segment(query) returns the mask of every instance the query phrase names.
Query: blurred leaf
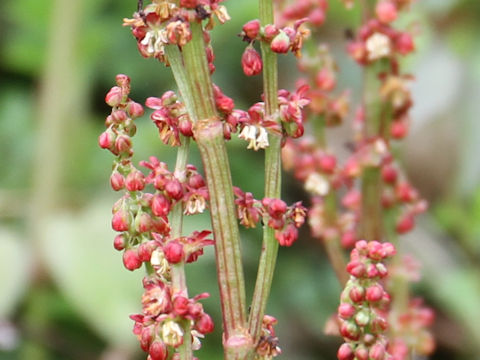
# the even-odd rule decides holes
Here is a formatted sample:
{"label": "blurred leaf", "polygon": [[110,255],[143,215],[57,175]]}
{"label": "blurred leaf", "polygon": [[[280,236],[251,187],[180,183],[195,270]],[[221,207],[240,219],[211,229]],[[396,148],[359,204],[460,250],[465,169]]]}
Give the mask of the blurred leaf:
{"label": "blurred leaf", "polygon": [[8,317],[21,297],[27,289],[32,263],[32,259],[29,253],[28,248],[19,234],[11,232],[5,228],[0,228],[0,281],[2,292],[0,298],[0,319]]}
{"label": "blurred leaf", "polygon": [[127,272],[122,265],[121,254],[115,251],[112,245],[114,234],[109,228],[110,219],[108,210],[111,206],[111,202],[97,201],[80,212],[66,212],[56,214],[45,229],[47,235],[43,244],[43,254],[49,267],[51,275],[61,290],[71,303],[90,325],[94,328],[96,332],[113,345],[127,347],[136,346],[136,340],[131,331],[133,323],[127,316],[140,311],[140,300],[143,289],[141,280],[144,273],[140,270],[134,273]]}

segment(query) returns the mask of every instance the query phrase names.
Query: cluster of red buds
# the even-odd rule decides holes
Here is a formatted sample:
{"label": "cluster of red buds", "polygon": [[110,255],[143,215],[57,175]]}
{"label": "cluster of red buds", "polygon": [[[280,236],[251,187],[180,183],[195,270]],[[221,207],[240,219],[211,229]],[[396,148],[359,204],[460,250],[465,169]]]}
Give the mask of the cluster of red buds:
{"label": "cluster of red buds", "polygon": [[[124,19],[124,26],[131,26],[133,35],[136,39],[139,50],[142,55],[147,58],[152,57],[159,59],[160,61],[168,63],[168,60],[165,55],[165,46],[171,44],[180,46],[184,46],[191,38],[190,22],[201,21],[208,19],[207,29],[211,29],[215,24],[215,18],[222,24],[230,19],[225,6],[218,4],[224,0],[181,0],[180,2],[171,0],[156,0],[139,11],[135,13],[132,19]],[[211,53],[209,57],[211,61],[214,53]],[[208,47],[207,54],[212,50]]]}
{"label": "cluster of red buds", "polygon": [[261,57],[258,52],[254,49],[253,44],[256,41],[262,41],[268,43],[272,51],[276,53],[283,54],[290,52],[294,53],[296,57],[301,57],[301,51],[304,40],[310,35],[310,31],[306,27],[302,26],[307,19],[297,20],[292,26],[278,27],[276,25],[270,24],[262,27],[259,20],[255,19],[248,22],[243,26],[240,36],[249,43],[242,57],[242,66],[244,73],[248,76],[258,75],[262,70],[263,66]]}
{"label": "cluster of red buds", "polygon": [[351,276],[341,295],[341,303],[338,309],[338,315],[340,323],[340,332],[346,342],[340,346],[337,355],[339,360],[379,360],[390,359],[387,350],[387,342],[384,333],[387,328],[387,321],[382,315],[382,311],[390,301],[390,297],[379,281],[387,275],[387,269],[383,261],[395,254],[395,249],[392,244],[373,241],[368,242],[361,240],[356,242],[355,247],[351,253],[351,259],[347,266],[347,271]]}
{"label": "cluster of red buds", "polygon": [[395,330],[389,344],[388,351],[392,356],[392,360],[405,360],[409,358],[409,352],[412,350],[421,355],[427,356],[431,354],[435,348],[435,341],[429,329],[433,324],[435,317],[434,311],[429,307],[425,306],[422,298],[411,299],[405,312],[401,313],[394,319],[390,316],[389,322]]}
{"label": "cluster of red buds", "polygon": [[187,322],[191,324],[191,335],[194,351],[200,348],[200,338],[214,330],[214,325],[210,316],[205,313],[202,304],[197,301],[210,296],[205,293],[196,296],[192,298],[188,298],[178,293],[173,292],[171,288],[158,279],[146,277],[143,281],[145,291],[142,297],[143,313],[130,316],[135,323],[133,332],[137,337],[143,350],[149,354],[148,360],[161,360],[172,359],[169,356],[173,350],[183,344],[185,333],[181,324]]}
{"label": "cluster of red buds", "polygon": [[260,338],[256,348],[256,359],[263,360],[268,360],[281,354],[282,352],[279,346],[279,340],[275,334],[274,325],[276,325],[278,321],[275,317],[268,315],[264,315],[262,323],[262,326]]}
{"label": "cluster of red buds", "polygon": [[241,224],[248,228],[255,227],[260,219],[270,227],[275,230],[275,237],[281,246],[290,246],[298,239],[298,228],[302,226],[305,220],[307,209],[302,206],[300,202],[295,203],[289,207],[282,199],[275,199],[265,198],[261,201],[254,199],[251,193],[244,193],[240,188],[234,188],[236,198],[235,202],[237,207],[237,215]]}
{"label": "cluster of red buds", "polygon": [[161,98],[151,97],[147,98],[146,102],[146,106],[155,110],[151,115],[151,118],[157,127],[159,131],[160,138],[165,145],[177,146],[181,144],[180,138],[180,134],[187,137],[193,137],[192,123],[187,112],[184,104],[179,101],[177,95],[172,91],[168,91],[161,96]]}
{"label": "cluster of red buds", "polygon": [[[133,153],[131,137],[135,132],[134,118],[143,115],[143,107],[129,98],[130,88],[130,79],[124,75],[117,75],[117,85],[108,92],[106,101],[113,109],[106,121],[107,130],[98,137],[100,146],[111,151],[116,157],[110,179],[111,187],[116,191],[124,190],[125,194],[113,206],[112,228],[119,233],[114,240],[114,248],[123,252],[123,264],[130,271],[138,269],[146,262],[153,270],[149,278],[144,279],[143,314],[131,317],[136,322],[134,332],[139,338],[142,349],[149,353],[149,360],[163,360],[168,358],[169,348],[176,348],[183,343],[184,322],[191,324],[194,342],[199,343],[198,338],[213,330],[213,322],[197,301],[206,297],[206,293],[190,299],[186,298],[183,290],[173,288],[171,280],[171,267],[176,264],[194,262],[203,252],[203,247],[213,244],[213,240],[207,239],[209,231],[195,232],[189,236],[172,237],[168,215],[178,203],[186,216],[203,212],[207,206],[208,194],[204,179],[193,165],[187,165],[184,171],[173,173],[169,171],[167,165],[153,156],[147,161],[141,161],[140,165],[150,170],[146,176],[132,164]],[[152,118],[160,130],[160,136],[165,143],[177,146],[178,132],[186,135],[182,123],[189,122],[182,104],[177,101],[173,92],[168,92],[161,98],[147,98],[147,106],[155,109]],[[148,185],[152,186],[153,192],[144,191]]]}
{"label": "cluster of red buds", "polygon": [[277,23],[282,24],[291,23],[301,19],[307,19],[309,23],[316,27],[317,27],[323,24],[326,18],[326,12],[328,8],[328,2],[325,0],[276,0],[275,3],[277,16],[278,18]]}
{"label": "cluster of red buds", "polygon": [[353,58],[361,65],[366,65],[381,59],[395,59],[397,55],[406,55],[414,51],[415,47],[411,33],[399,31],[389,26],[389,22],[382,22],[382,19],[371,19],[360,29],[356,40],[350,43],[348,47],[348,51]]}

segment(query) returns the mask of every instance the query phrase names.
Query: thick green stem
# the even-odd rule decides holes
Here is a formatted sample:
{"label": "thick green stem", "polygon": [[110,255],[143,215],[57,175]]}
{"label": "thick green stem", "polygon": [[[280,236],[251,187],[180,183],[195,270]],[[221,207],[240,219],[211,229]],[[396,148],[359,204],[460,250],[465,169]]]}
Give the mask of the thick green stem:
{"label": "thick green stem", "polygon": [[[263,241],[254,293],[251,306],[249,321],[249,331],[253,338],[255,343],[258,341],[260,335],[262,323],[272,283],[278,250],[278,242],[275,238],[273,229],[264,225]],[[277,55],[272,51],[267,43],[262,42],[261,47],[262,57],[264,66],[263,71],[264,92],[265,100],[265,117],[275,120],[275,115],[278,109],[278,102],[277,98],[278,86],[277,82],[278,74]],[[269,146],[265,151],[265,197],[270,198],[281,198],[281,136],[277,134],[269,133]],[[259,0],[260,21],[263,26],[274,23],[273,6],[272,0]]]}
{"label": "thick green stem", "polygon": [[175,58],[176,49],[168,49],[167,53],[179,88],[185,101],[190,116],[194,123],[194,132],[203,162],[210,199],[211,217],[214,236],[218,279],[223,317],[225,359],[242,359],[252,350],[253,344],[247,332],[246,325],[246,307],[243,269],[241,261],[240,240],[238,225],[236,216],[230,168],[223,135],[223,125],[218,116],[206,56],[202,25],[198,23],[191,23],[192,38],[182,49],[182,62]]}

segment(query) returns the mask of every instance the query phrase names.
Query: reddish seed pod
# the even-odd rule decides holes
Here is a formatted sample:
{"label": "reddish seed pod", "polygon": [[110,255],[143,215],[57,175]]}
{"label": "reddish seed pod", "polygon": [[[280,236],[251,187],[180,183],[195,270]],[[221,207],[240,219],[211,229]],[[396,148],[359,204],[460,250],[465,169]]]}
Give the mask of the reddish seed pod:
{"label": "reddish seed pod", "polygon": [[155,242],[153,241],[146,241],[148,242],[141,243],[138,247],[138,253],[139,259],[143,262],[149,262],[151,259],[152,252],[154,251],[157,246]]}
{"label": "reddish seed pod", "polygon": [[181,316],[183,316],[187,314],[188,313],[188,309],[189,301],[188,299],[182,296],[177,296],[174,300],[173,302],[173,306],[175,313]]}
{"label": "reddish seed pod", "polygon": [[366,270],[365,266],[363,262],[356,260],[352,260],[354,261],[349,262],[346,269],[348,273],[349,273],[357,278],[362,278],[365,274]]}
{"label": "reddish seed pod", "polygon": [[127,249],[123,254],[123,263],[125,267],[126,268],[131,271],[132,271],[141,267],[142,263],[136,251],[132,249]]}
{"label": "reddish seed pod", "polygon": [[287,225],[283,231],[275,231],[275,237],[281,246],[286,246],[288,247],[292,245],[297,240],[298,236],[298,230],[295,226],[295,225],[291,223]]}
{"label": "reddish seed pod", "polygon": [[115,134],[109,129],[105,131],[99,136],[98,141],[99,146],[104,149],[108,149],[112,148],[115,142]]}
{"label": "reddish seed pod", "polygon": [[179,125],[178,128],[182,135],[189,137],[193,136],[193,126],[190,120],[189,120],[185,118],[181,118],[179,121]]}

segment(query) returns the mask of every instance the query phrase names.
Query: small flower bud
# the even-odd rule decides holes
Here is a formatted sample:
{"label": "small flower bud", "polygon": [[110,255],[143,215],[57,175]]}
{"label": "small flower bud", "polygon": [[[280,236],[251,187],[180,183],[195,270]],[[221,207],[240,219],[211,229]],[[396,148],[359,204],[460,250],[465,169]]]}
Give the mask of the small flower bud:
{"label": "small flower bud", "polygon": [[338,308],[338,312],[339,316],[343,319],[349,319],[354,315],[356,310],[354,306],[350,304],[346,303],[342,303]]}
{"label": "small flower bud", "polygon": [[178,200],[183,197],[183,189],[181,183],[176,179],[172,179],[166,183],[165,188],[166,193],[172,198],[176,200]]}
{"label": "small flower bud", "polygon": [[414,217],[410,214],[406,214],[402,216],[401,216],[396,225],[396,230],[399,234],[403,234],[408,232],[413,229],[414,225],[415,227],[415,222]]}
{"label": "small flower bud", "polygon": [[369,357],[368,350],[365,346],[360,344],[357,347],[355,350],[355,356],[357,360],[369,360]]}
{"label": "small flower bud", "polygon": [[188,299],[182,296],[178,296],[174,299],[173,304],[174,312],[179,315],[182,316],[186,315],[188,313],[188,309],[189,301]]}
{"label": "small flower bud", "polygon": [[118,191],[124,188],[124,178],[118,171],[114,171],[111,175],[110,179],[110,183],[112,188],[114,191]]}
{"label": "small flower bud", "polygon": [[287,225],[283,231],[275,231],[275,237],[279,242],[280,245],[289,247],[290,246],[297,240],[298,236],[298,230],[295,226],[295,225],[291,223]]}
{"label": "small flower bud", "polygon": [[333,155],[327,154],[325,154],[320,157],[319,162],[320,167],[322,171],[329,174],[333,173],[336,167],[336,157]]}
{"label": "small flower bud", "polygon": [[355,320],[356,324],[362,327],[366,326],[369,322],[370,321],[370,317],[367,310],[364,309],[360,311],[355,315]]}
{"label": "small flower bud", "polygon": [[182,261],[184,256],[183,245],[177,241],[170,241],[164,248],[164,252],[166,260],[170,263],[172,264],[176,264]]}
{"label": "small flower bud", "polygon": [[274,38],[279,32],[275,25],[270,24],[264,27],[264,36],[267,41],[268,41]]}
{"label": "small flower bud", "polygon": [[353,322],[349,321],[346,321],[341,324],[340,328],[340,332],[343,337],[352,340],[358,340],[360,336],[360,330],[358,326]]}
{"label": "small flower bud", "polygon": [[162,341],[158,340],[156,340],[151,344],[149,349],[148,352],[151,358],[151,360],[166,360],[168,356],[168,351],[166,345]]}
{"label": "small flower bud", "polygon": [[272,50],[273,51],[277,53],[287,53],[290,47],[290,39],[289,37],[284,31],[280,30],[280,32],[273,39],[270,45],[270,46]]}
{"label": "small flower bud", "polygon": [[315,77],[315,82],[318,88],[323,91],[330,91],[334,89],[336,84],[336,80],[334,74],[330,69],[326,68],[322,68],[317,74]]}
{"label": "small flower bud", "polygon": [[129,115],[133,118],[135,118],[143,116],[144,112],[144,109],[142,105],[133,101],[130,101],[128,105],[128,111]]}
{"label": "small flower bud", "polygon": [[145,185],[145,178],[142,172],[141,172],[137,170],[132,170],[127,176],[125,181],[125,185],[128,191],[140,191],[144,189]]}
{"label": "small flower bud", "polygon": [[129,212],[126,210],[120,209],[114,213],[112,220],[112,227],[114,230],[119,232],[128,231],[129,229],[130,224],[131,220],[131,216]]}
{"label": "small flower bud", "polygon": [[116,138],[115,143],[115,149],[118,154],[125,153],[126,153],[131,149],[132,145],[131,138],[127,135],[120,135]]}
{"label": "small flower bud", "polygon": [[142,263],[136,251],[131,249],[127,249],[123,254],[123,263],[125,267],[126,268],[131,271],[132,271],[141,267]]}
{"label": "small flower bud", "polygon": [[125,111],[121,110],[117,110],[112,112],[111,117],[112,122],[113,122],[116,124],[120,124],[126,121],[127,119],[127,115]]}
{"label": "small flower bud", "polygon": [[115,134],[109,129],[105,131],[99,136],[98,141],[99,146],[104,149],[108,149],[112,148],[115,142]]}
{"label": "small flower bud", "polygon": [[365,291],[363,287],[355,286],[349,291],[349,296],[352,301],[356,303],[363,301],[365,295]]}
{"label": "small flower bud", "polygon": [[366,289],[366,297],[367,301],[374,302],[380,301],[383,298],[384,292],[383,288],[379,285],[372,285]]}
{"label": "small flower bud", "polygon": [[128,89],[130,85],[130,77],[124,74],[119,74],[115,76],[116,83],[117,85],[122,88]]}
{"label": "small flower bud", "polygon": [[144,262],[148,262],[151,260],[151,256],[153,251],[156,247],[156,245],[154,241],[146,241],[148,242],[141,243],[138,247],[138,254],[140,261]]}
{"label": "small flower bud", "polygon": [[395,47],[398,52],[403,55],[406,55],[415,50],[415,45],[412,37],[411,34],[404,32],[397,36],[396,40],[395,41]]}
{"label": "small flower bud", "polygon": [[114,240],[114,248],[119,251],[123,250],[125,248],[126,244],[126,240],[124,235],[120,234],[116,236]]}
{"label": "small flower bud", "polygon": [[377,343],[371,347],[369,352],[369,356],[371,360],[384,360],[385,356],[385,348],[383,344]]}
{"label": "small flower bud", "polygon": [[396,20],[397,16],[397,9],[395,5],[392,1],[386,0],[385,1],[381,1],[377,3],[375,10],[376,15],[380,22],[387,24],[392,22]]}
{"label": "small flower bud", "polygon": [[261,73],[263,67],[263,63],[260,54],[252,47],[247,47],[244,52],[242,56],[241,62],[243,70],[246,76],[253,76]]}
{"label": "small flower bud", "polygon": [[196,323],[195,326],[196,330],[198,330],[201,334],[205,334],[213,332],[214,328],[214,324],[212,319],[209,315],[204,313]]}
{"label": "small flower bud", "polygon": [[394,184],[396,182],[398,174],[396,169],[392,166],[391,165],[387,165],[382,168],[382,177],[383,181],[390,184]]}
{"label": "small flower bud", "polygon": [[153,196],[151,203],[151,207],[152,213],[156,216],[167,216],[170,211],[170,201],[162,194],[157,194]]}
{"label": "small flower bud", "polygon": [[355,356],[355,355],[350,344],[345,343],[341,345],[337,353],[337,356],[338,360],[353,360]]}
{"label": "small flower bud", "polygon": [[117,86],[113,87],[112,87],[105,97],[105,101],[109,106],[114,107],[118,106],[119,105],[123,102],[123,92],[121,88]]}
{"label": "small flower bud", "polygon": [[256,19],[248,22],[244,25],[242,29],[246,37],[252,40],[256,39],[260,29],[260,21]]}
{"label": "small flower bud", "polygon": [[366,271],[365,265],[360,261],[357,260],[353,260],[348,263],[346,268],[347,272],[354,276],[358,278],[360,278],[364,276]]}

